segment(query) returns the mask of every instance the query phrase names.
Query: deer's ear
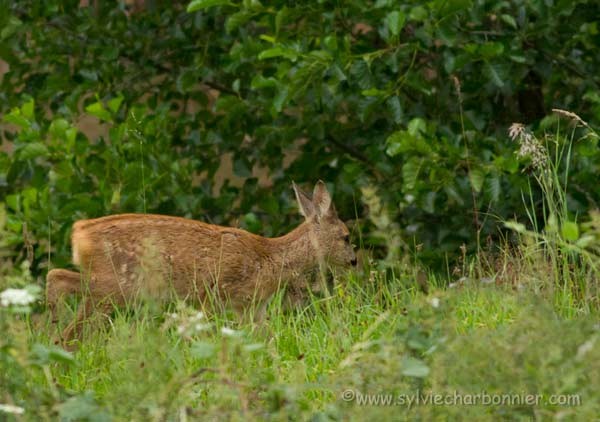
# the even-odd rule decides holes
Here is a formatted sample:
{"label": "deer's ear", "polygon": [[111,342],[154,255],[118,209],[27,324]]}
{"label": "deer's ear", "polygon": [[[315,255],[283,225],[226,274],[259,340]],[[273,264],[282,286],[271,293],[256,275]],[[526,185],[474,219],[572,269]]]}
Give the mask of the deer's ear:
{"label": "deer's ear", "polygon": [[331,197],[324,182],[319,180],[316,184],[314,189],[312,203],[313,203],[318,217],[332,216],[336,215],[335,209],[334,209]]}
{"label": "deer's ear", "polygon": [[304,192],[293,182],[292,182],[294,190],[301,214],[307,219],[315,215],[315,207],[312,201],[308,195]]}

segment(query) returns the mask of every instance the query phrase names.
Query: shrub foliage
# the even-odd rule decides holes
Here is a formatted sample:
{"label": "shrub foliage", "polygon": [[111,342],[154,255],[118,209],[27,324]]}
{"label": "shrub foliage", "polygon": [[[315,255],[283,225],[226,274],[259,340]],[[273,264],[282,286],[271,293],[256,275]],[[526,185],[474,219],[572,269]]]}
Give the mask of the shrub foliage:
{"label": "shrub foliage", "polygon": [[[432,262],[497,231],[498,220],[527,215],[521,192],[529,190],[528,160],[517,157],[505,130],[513,122],[526,122],[543,131],[553,119],[545,117],[553,106],[574,111],[593,126],[600,122],[600,33],[595,16],[600,16],[600,6],[594,1],[509,0],[351,1],[343,2],[245,1],[139,2],[129,9],[121,2],[93,2],[94,6],[81,7],[78,1],[0,2],[0,58],[9,66],[0,83],[0,112],[3,116],[0,151],[0,222],[2,255],[18,261],[28,257],[37,273],[50,264],[63,266],[68,260],[69,225],[76,219],[120,212],[151,212],[181,215],[221,224],[234,224],[268,235],[280,234],[296,220],[289,182],[313,183],[318,177],[331,183],[342,218],[357,218],[369,246],[384,245],[359,187],[376,196],[406,249],[418,244],[422,259]],[[597,175],[600,170],[598,139],[590,136],[575,144],[569,178],[569,211],[575,215],[598,205]],[[222,169],[230,157],[233,179]]]}

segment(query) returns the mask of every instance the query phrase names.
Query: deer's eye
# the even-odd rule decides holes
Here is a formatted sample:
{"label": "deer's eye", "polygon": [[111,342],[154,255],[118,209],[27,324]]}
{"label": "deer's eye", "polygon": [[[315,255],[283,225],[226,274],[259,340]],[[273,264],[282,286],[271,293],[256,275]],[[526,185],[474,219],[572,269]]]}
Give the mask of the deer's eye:
{"label": "deer's eye", "polygon": [[350,241],[350,237],[349,235],[345,235],[343,238],[344,242],[349,243]]}

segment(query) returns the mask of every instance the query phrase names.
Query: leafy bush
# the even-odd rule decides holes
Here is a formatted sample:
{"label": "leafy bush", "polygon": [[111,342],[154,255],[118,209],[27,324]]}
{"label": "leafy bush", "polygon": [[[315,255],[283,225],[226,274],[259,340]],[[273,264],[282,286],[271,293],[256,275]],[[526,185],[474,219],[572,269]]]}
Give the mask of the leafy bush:
{"label": "leafy bush", "polygon": [[[463,0],[421,2],[357,1],[343,3],[194,1],[190,4],[153,1],[129,11],[121,3],[99,2],[93,7],[78,7],[78,2],[4,2],[0,7],[1,57],[10,67],[0,83],[0,111],[4,115],[0,159],[0,199],[6,209],[5,240],[11,259],[31,258],[35,274],[48,265],[64,265],[68,260],[68,231],[75,219],[128,211],[169,213],[243,227],[269,235],[279,234],[296,220],[289,181],[310,182],[320,177],[335,187],[336,203],[344,219],[358,218],[368,244],[375,248],[401,248],[389,257],[417,246],[421,259],[438,264],[464,243],[473,248],[479,239],[496,234],[497,219],[526,216],[520,192],[528,190],[527,161],[519,162],[505,130],[514,121],[538,122],[552,106],[575,111],[593,126],[600,122],[598,25],[592,18],[600,13],[598,2],[582,0],[568,2]],[[589,138],[575,146],[569,186],[569,212],[580,213],[599,203],[600,195],[595,187],[600,161],[597,139]],[[395,240],[388,246],[360,198],[359,187],[370,188],[391,220]],[[224,177],[223,156],[230,157],[234,180]],[[83,128],[92,119],[94,130]]]}

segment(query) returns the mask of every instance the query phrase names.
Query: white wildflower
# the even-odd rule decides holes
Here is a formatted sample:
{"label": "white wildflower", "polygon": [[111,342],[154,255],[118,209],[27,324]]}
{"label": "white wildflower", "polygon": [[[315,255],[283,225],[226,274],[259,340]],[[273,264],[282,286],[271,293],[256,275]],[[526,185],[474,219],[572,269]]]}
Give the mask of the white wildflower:
{"label": "white wildflower", "polygon": [[25,409],[21,407],[8,404],[0,404],[0,412],[2,412],[12,414],[17,414],[19,415],[24,413]]}
{"label": "white wildflower", "polygon": [[17,289],[9,288],[0,293],[0,306],[7,307],[11,305],[20,306],[25,306],[30,304],[35,301],[35,297],[26,289]]}
{"label": "white wildflower", "polygon": [[594,349],[594,346],[596,342],[596,338],[592,338],[590,339],[579,346],[577,351],[576,358],[578,360],[582,359],[586,354]]}
{"label": "white wildflower", "polygon": [[191,318],[196,321],[200,320],[204,318],[204,313],[201,311],[196,314],[196,315]]}
{"label": "white wildflower", "polygon": [[440,299],[436,297],[434,297],[429,300],[429,304],[434,308],[438,308],[440,304]]}
{"label": "white wildflower", "polygon": [[226,327],[222,327],[221,329],[221,333],[224,335],[229,336],[233,336],[237,335],[238,332],[230,328]]}
{"label": "white wildflower", "polygon": [[523,124],[519,123],[513,123],[509,128],[509,137],[514,141],[518,141],[520,147],[517,156],[522,158],[526,157],[530,158],[532,167],[536,169],[544,169],[547,164],[547,155],[545,147],[540,142],[532,133],[527,130]]}
{"label": "white wildflower", "polygon": [[202,331],[209,329],[211,326],[211,324],[206,324],[196,323],[194,326],[195,331],[199,332]]}
{"label": "white wildflower", "polygon": [[525,128],[523,124],[521,123],[513,123],[509,128],[509,137],[510,137],[513,142],[525,132]]}

